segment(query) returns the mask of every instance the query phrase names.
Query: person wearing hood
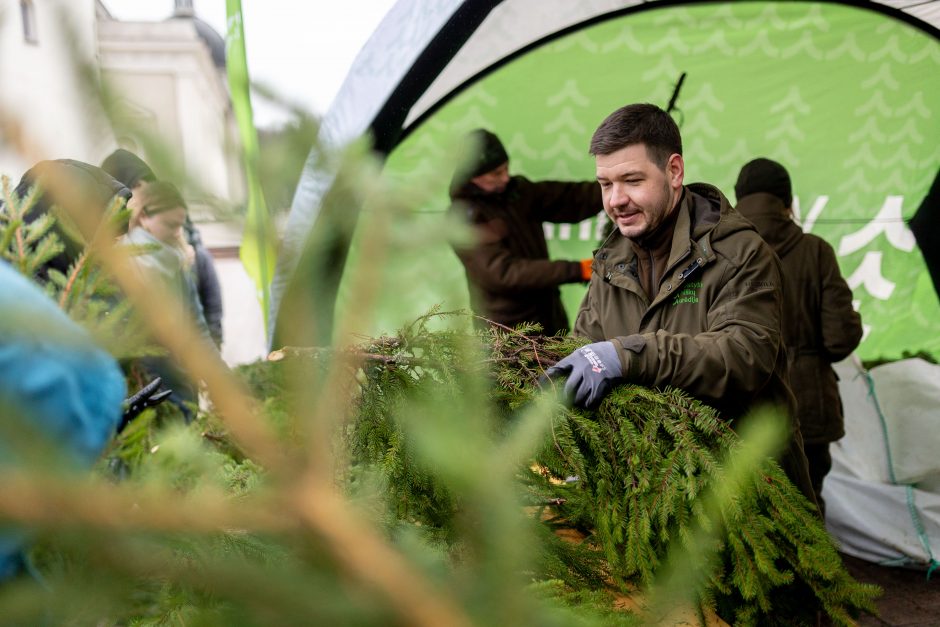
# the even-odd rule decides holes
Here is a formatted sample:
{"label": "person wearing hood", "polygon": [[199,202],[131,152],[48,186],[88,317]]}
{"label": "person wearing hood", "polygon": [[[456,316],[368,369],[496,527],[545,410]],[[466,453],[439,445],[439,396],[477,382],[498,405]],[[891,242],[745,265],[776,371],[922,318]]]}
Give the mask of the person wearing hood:
{"label": "person wearing hood", "polygon": [[28,224],[53,211],[56,219],[52,229],[62,243],[62,250],[46,261],[37,269],[35,278],[42,283],[48,282],[50,271],[55,271],[67,276],[71,267],[79,258],[104,218],[107,208],[116,197],[127,201],[132,195],[127,187],[101,169],[83,162],[69,159],[39,161],[25,173],[12,193],[19,199],[25,199],[36,188],[33,203],[24,218]]}
{"label": "person wearing hood", "polygon": [[790,363],[790,384],[796,397],[798,414],[813,488],[822,512],[824,508],[821,492],[823,481],[832,464],[828,445],[844,436],[843,410],[833,363],[848,357],[861,341],[863,330],[860,316],[853,308],[851,290],[841,274],[833,248],[821,238],[804,232],[793,220],[791,181],[788,172],[780,163],[764,158],[757,158],[743,166],[736,182],[737,210],[754,225],[760,235],[774,250],[780,259],[784,283],[783,339]]}
{"label": "person wearing hood", "polygon": [[589,287],[576,319],[574,334],[594,342],[570,353],[545,373],[551,378],[566,377],[564,389],[578,407],[596,407],[615,384],[626,382],[656,388],[675,387],[711,406],[734,428],[749,411],[763,404],[782,408],[791,420],[789,441],[779,460],[787,475],[809,500],[813,500],[799,428],[792,411],[794,399],[787,385],[787,365],[781,331],[783,307],[780,267],[772,250],[716,187],[701,183],[685,185],[680,131],[668,113],[652,104],[632,104],[614,111],[596,129],[589,148],[596,160],[596,176],[603,194],[603,207],[616,228],[595,254]]}
{"label": "person wearing hood", "polygon": [[465,136],[463,148],[467,156],[455,173],[450,186],[451,207],[449,211],[471,226],[475,237],[473,245],[455,245],[455,251],[465,269],[470,291],[471,307],[478,315],[491,322],[511,327],[524,323],[539,323],[544,335],[550,336],[569,329],[569,320],[561,301],[558,285],[586,281],[590,275],[590,260],[550,260],[542,222],[575,223],[595,216],[602,209],[600,192],[594,182],[532,182],[523,176],[510,176],[508,154],[497,136],[485,129],[478,129]]}
{"label": "person wearing hood", "polygon": [[[191,246],[194,253],[195,278],[197,293],[203,312],[204,318],[216,347],[220,349],[223,341],[223,303],[220,283],[211,254],[202,242],[201,235],[192,222],[187,212],[183,228],[187,242]],[[134,195],[141,196],[148,185],[157,181],[156,177],[150,166],[136,155],[124,149],[116,149],[102,163],[101,168],[126,185]]]}

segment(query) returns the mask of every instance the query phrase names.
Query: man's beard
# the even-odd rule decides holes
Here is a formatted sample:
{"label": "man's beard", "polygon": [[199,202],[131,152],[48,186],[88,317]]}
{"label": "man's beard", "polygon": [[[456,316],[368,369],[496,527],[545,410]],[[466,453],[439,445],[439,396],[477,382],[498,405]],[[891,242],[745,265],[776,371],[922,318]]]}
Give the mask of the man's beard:
{"label": "man's beard", "polygon": [[[645,213],[649,219],[646,230],[633,238],[632,239],[642,246],[646,243],[656,238],[661,227],[671,213],[674,208],[671,196],[671,189],[668,182],[664,182],[663,189],[662,200],[655,214],[652,211]],[[655,215],[655,223],[652,221]]]}

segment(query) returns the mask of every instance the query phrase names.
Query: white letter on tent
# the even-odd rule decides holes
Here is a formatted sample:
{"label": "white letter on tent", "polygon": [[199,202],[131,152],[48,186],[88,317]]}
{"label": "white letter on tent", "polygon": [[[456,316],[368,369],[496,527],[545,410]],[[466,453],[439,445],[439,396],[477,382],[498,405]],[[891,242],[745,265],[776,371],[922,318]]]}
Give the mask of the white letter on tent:
{"label": "white letter on tent", "polygon": [[591,241],[592,229],[594,223],[594,219],[590,218],[579,223],[579,227],[578,238],[581,241]]}
{"label": "white letter on tent", "polygon": [[[829,197],[825,195],[817,197],[802,224],[803,231],[807,233],[811,232],[814,225],[824,209],[828,201]],[[798,197],[793,197],[793,210],[798,220],[801,218]]]}
{"label": "white letter on tent", "polygon": [[601,241],[604,233],[604,228],[608,222],[608,218],[605,212],[601,211],[596,215],[595,230],[593,239],[597,241]]}
{"label": "white letter on tent", "polygon": [[889,242],[897,249],[910,253],[914,248],[916,243],[913,235],[904,223],[902,216],[902,208],[903,196],[888,196],[875,218],[859,231],[843,237],[840,242],[838,255],[843,256],[853,253],[861,249],[871,242],[883,231]]}
{"label": "white letter on tent", "polygon": [[881,272],[882,252],[878,251],[867,252],[859,267],[847,280],[849,287],[853,290],[862,284],[868,293],[881,300],[887,300],[891,295],[896,287],[894,283],[884,278]]}

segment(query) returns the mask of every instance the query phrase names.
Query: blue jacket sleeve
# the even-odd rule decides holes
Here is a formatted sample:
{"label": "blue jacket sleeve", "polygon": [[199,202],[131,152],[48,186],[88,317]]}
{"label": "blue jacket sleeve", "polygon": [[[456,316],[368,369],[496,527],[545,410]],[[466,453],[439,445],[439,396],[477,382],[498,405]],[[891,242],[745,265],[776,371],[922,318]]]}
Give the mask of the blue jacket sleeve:
{"label": "blue jacket sleeve", "polygon": [[[10,438],[23,434],[36,434],[59,448],[63,462],[89,467],[105,447],[120,419],[126,388],[123,374],[113,358],[94,344],[87,333],[75,323],[35,285],[4,263],[0,261],[0,409],[0,467],[27,465],[33,449],[16,445]],[[4,528],[0,534],[0,580],[15,574],[22,563],[20,549],[27,536],[23,530]]]}
{"label": "blue jacket sleeve", "polygon": [[[89,464],[100,454],[120,419],[126,387],[122,372],[112,357],[93,343],[88,333],[74,322],[34,284],[5,264],[0,265],[0,396],[6,406],[55,443],[70,451],[80,463]],[[5,458],[0,447],[0,462]]]}

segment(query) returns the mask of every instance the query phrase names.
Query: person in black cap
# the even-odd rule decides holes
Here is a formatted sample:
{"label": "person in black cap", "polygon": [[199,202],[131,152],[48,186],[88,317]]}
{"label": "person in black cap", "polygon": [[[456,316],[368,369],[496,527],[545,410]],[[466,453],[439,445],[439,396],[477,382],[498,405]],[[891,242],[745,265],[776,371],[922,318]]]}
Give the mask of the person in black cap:
{"label": "person in black cap", "polygon": [[821,238],[804,232],[793,220],[791,182],[788,172],[780,163],[764,158],[758,158],[746,164],[740,172],[734,189],[738,200],[736,209],[755,226],[759,233],[780,258],[784,284],[783,338],[790,365],[790,384],[797,401],[797,411],[813,488],[822,513],[824,508],[821,492],[824,477],[831,468],[830,443],[844,436],[843,411],[835,373],[830,365],[845,358],[858,346],[863,334],[861,318],[852,305],[852,293],[841,274],[833,248]]}
{"label": "person in black cap", "polygon": [[101,168],[114,178],[120,181],[133,192],[140,188],[144,183],[155,181],[156,178],[151,168],[141,159],[136,155],[124,149],[116,149],[101,163]]}
{"label": "person in black cap", "polygon": [[550,260],[542,222],[576,223],[594,216],[602,210],[601,194],[596,182],[533,182],[521,176],[510,176],[509,157],[498,137],[487,130],[478,129],[468,134],[462,146],[465,156],[452,179],[450,189],[451,204],[450,212],[459,216],[472,226],[477,240],[472,247],[455,246],[455,251],[465,269],[470,289],[471,306],[478,315],[492,322],[512,327],[524,323],[538,323],[545,335],[554,335],[569,328],[569,321],[561,301],[558,286],[590,279],[591,261]]}
{"label": "person in black cap", "polygon": [[[204,318],[216,347],[221,348],[223,337],[222,319],[223,315],[223,305],[221,287],[211,254],[203,244],[200,234],[193,224],[187,211],[183,227],[188,245],[192,247],[194,258],[195,283]],[[111,153],[102,163],[102,169],[127,186],[133,193],[135,198],[142,198],[147,185],[157,181],[153,171],[145,162],[136,155],[124,149],[119,148]],[[134,201],[128,204],[133,208]]]}

